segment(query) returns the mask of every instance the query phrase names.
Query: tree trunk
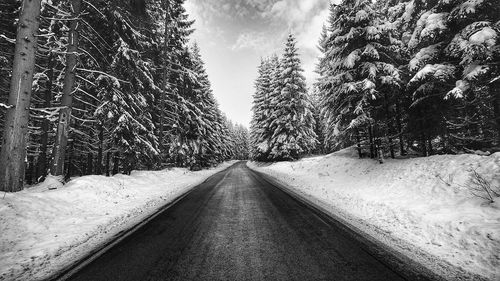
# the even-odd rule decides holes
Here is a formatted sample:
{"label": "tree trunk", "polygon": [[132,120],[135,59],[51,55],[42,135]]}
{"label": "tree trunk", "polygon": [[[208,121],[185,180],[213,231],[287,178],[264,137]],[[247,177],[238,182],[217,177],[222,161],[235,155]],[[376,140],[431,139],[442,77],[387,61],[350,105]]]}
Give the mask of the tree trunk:
{"label": "tree trunk", "polygon": [[108,151],[106,154],[106,163],[105,167],[106,171],[106,176],[109,177],[110,175],[110,164],[111,152]]}
{"label": "tree trunk", "polygon": [[368,130],[369,135],[370,149],[370,158],[373,159],[375,158],[374,142],[373,133],[373,127],[370,123]]}
{"label": "tree trunk", "polygon": [[162,87],[162,93],[160,103],[160,117],[159,136],[158,140],[160,153],[158,163],[159,168],[161,168],[162,158],[163,160],[162,154],[164,150],[164,132],[165,126],[164,122],[165,116],[165,100],[167,97],[168,86],[169,72],[169,61],[168,57],[169,41],[170,9],[170,1],[164,0],[165,18],[164,43],[162,56],[163,58],[163,71],[162,76],[163,80]]}
{"label": "tree trunk", "polygon": [[26,173],[26,183],[29,185],[33,184],[33,178],[35,175],[35,161],[34,156],[31,155],[27,157],[28,161],[28,167]]}
{"label": "tree trunk", "polygon": [[402,119],[401,114],[401,106],[399,101],[397,101],[396,104],[396,124],[398,132],[399,138],[400,151],[400,155],[402,156],[406,155],[406,152],[404,148],[404,141],[402,124],[401,119]]}
{"label": "tree trunk", "polygon": [[[46,117],[42,122],[41,129],[42,133],[41,136],[40,155],[38,159],[38,170],[37,177],[40,181],[44,181],[47,174],[47,164],[48,160],[47,158],[48,142],[49,134],[50,122]],[[46,87],[44,94],[44,107],[47,108],[51,107],[52,91],[54,73],[53,69],[54,65],[54,56],[51,54],[48,59],[48,69]]]}
{"label": "tree trunk", "polygon": [[490,93],[493,97],[493,104],[494,114],[496,122],[495,121],[496,126],[497,136],[497,146],[500,146],[500,79],[497,79],[496,81],[490,84]]}
{"label": "tree trunk", "polygon": [[93,173],[93,156],[91,152],[90,151],[87,155],[87,169],[86,174],[88,175],[92,175]]}
{"label": "tree trunk", "polygon": [[102,123],[100,123],[99,126],[99,142],[98,153],[96,163],[96,173],[97,175],[101,175],[102,173],[102,165],[103,155],[104,135],[104,127]]}
{"label": "tree trunk", "polygon": [[391,158],[393,159],[395,158],[395,154],[394,149],[392,135],[393,130],[391,129],[393,128],[391,119],[389,107],[389,103],[388,98],[386,93],[385,92],[384,97],[385,109],[387,126],[388,130],[388,141],[390,150]]}
{"label": "tree trunk", "polygon": [[112,174],[115,175],[119,173],[119,167],[120,163],[119,158],[119,152],[115,152],[113,160],[113,169]]}
{"label": "tree trunk", "polygon": [[69,152],[69,156],[67,162],[67,168],[65,174],[64,180],[67,182],[68,182],[73,174],[73,171],[75,166],[73,163],[74,146],[74,142],[71,142]]}
{"label": "tree trunk", "polygon": [[[422,152],[424,157],[428,156],[428,154],[426,142],[426,138],[424,133],[422,131],[421,136],[421,140]],[[423,127],[420,128],[423,129]]]}
{"label": "tree trunk", "polygon": [[380,164],[383,164],[384,162],[384,158],[382,146],[380,142],[380,140],[378,140],[376,145],[377,153],[377,158]]}
{"label": "tree trunk", "polygon": [[361,159],[363,155],[362,154],[361,143],[361,139],[359,131],[359,129],[356,129],[356,137],[357,145],[358,155],[360,159]]}
{"label": "tree trunk", "polygon": [[26,143],[28,129],[29,113],[35,62],[35,55],[37,47],[37,37],[39,26],[39,20],[41,5],[41,0],[24,0],[23,2],[18,25],[10,91],[8,103],[10,107],[6,112],[6,116],[2,147],[0,159],[0,191],[13,192],[22,190],[23,186],[25,171]]}
{"label": "tree trunk", "polygon": [[70,25],[68,47],[67,51],[65,75],[63,89],[63,94],[61,102],[61,107],[59,115],[59,120],[57,130],[56,138],[53,150],[53,156],[51,168],[51,174],[56,176],[64,174],[64,166],[65,156],[67,148],[68,136],[70,125],[73,95],[73,91],[75,80],[75,75],[77,63],[78,41],[79,37],[78,30],[79,22],[79,18],[81,10],[81,0],[71,0],[72,12],[73,19]]}

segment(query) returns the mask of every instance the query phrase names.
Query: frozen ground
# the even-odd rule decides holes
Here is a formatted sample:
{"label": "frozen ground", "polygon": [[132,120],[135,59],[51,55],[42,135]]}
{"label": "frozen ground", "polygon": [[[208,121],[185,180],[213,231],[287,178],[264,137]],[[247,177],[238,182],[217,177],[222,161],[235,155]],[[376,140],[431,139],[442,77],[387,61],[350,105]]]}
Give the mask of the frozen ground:
{"label": "frozen ground", "polygon": [[330,155],[303,159],[299,161],[268,164],[248,163],[251,168],[269,175],[291,188],[305,198],[313,202],[353,227],[391,247],[398,252],[418,261],[430,269],[449,280],[463,280],[474,279],[481,275],[481,279],[500,280],[500,197],[496,202],[491,204],[471,195],[471,171],[474,169],[496,187],[500,187],[500,152],[489,156],[467,155],[451,155],[422,158],[388,160],[382,165],[370,159],[357,159],[354,149],[347,149]]}
{"label": "frozen ground", "polygon": [[42,280],[86,254],[118,233],[135,225],[166,204],[215,173],[229,167],[233,162],[227,162],[214,169],[191,172],[185,169],[175,169],[155,172],[141,171],[134,171],[131,176],[117,175],[113,177],[95,176],[87,176],[75,179],[64,186],[54,190],[49,190],[47,183],[36,186],[15,194],[0,194],[0,280]]}

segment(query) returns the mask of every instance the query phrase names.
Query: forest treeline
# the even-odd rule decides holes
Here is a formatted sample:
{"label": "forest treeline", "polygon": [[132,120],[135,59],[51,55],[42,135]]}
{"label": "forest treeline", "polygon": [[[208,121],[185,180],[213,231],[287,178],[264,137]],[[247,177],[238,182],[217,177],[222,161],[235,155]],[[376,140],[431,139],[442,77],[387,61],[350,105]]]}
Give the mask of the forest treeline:
{"label": "forest treeline", "polygon": [[[357,144],[360,157],[379,157],[411,154],[425,156],[436,154],[478,151],[489,152],[500,151],[500,6],[497,0],[344,0],[339,4],[331,4],[329,18],[323,29],[319,43],[321,54],[317,68],[320,77],[314,84],[307,99],[313,104],[313,114],[316,120],[315,131],[318,138],[318,146],[314,150],[329,152]],[[265,76],[260,74],[255,96],[253,128],[258,128],[264,115],[259,113],[261,79]],[[261,142],[253,136],[252,141],[252,157],[260,159],[259,149],[265,147],[270,141]],[[299,98],[303,95],[301,89],[294,98]],[[250,135],[255,136],[258,130],[253,129]],[[274,135],[272,128],[268,126],[269,134]],[[275,160],[272,156],[264,160]],[[305,118],[304,125],[310,123]]]}
{"label": "forest treeline", "polygon": [[68,177],[77,175],[129,173],[133,169],[160,169],[173,166],[197,169],[214,165],[229,159],[246,159],[248,155],[248,130],[228,120],[220,110],[213,94],[198,46],[189,42],[193,22],[183,7],[184,0],[133,0],[123,1],[95,0],[91,1],[73,0],[3,0],[0,6],[0,116],[3,139],[0,161],[0,190],[15,191],[22,189],[23,182],[32,183],[44,180],[47,174]]}

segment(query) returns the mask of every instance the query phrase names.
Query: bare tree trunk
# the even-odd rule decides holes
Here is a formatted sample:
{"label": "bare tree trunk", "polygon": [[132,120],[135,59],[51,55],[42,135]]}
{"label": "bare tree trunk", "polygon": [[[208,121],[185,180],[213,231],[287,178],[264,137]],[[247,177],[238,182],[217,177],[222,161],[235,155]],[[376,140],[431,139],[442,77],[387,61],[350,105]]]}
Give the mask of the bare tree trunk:
{"label": "bare tree trunk", "polygon": [[373,159],[375,158],[374,139],[373,132],[373,127],[370,123],[368,130],[369,135],[370,149],[370,158]]}
{"label": "bare tree trunk", "polygon": [[380,139],[378,139],[376,143],[377,158],[380,164],[383,164],[384,162],[384,158],[383,151]]}
{"label": "bare tree trunk", "polygon": [[28,185],[34,184],[33,183],[33,179],[35,175],[35,158],[33,155],[29,155],[27,158],[28,162],[28,166],[25,177],[26,177],[25,180]]}
{"label": "bare tree trunk", "polygon": [[359,129],[356,129],[356,133],[357,149],[359,158],[362,158],[363,154],[362,156],[361,142],[361,139],[359,131]]}
{"label": "bare tree trunk", "polygon": [[404,143],[403,130],[401,120],[402,119],[401,114],[401,106],[399,101],[396,101],[396,124],[399,136],[400,154],[402,156],[406,155],[406,152],[404,147]]}
{"label": "bare tree trunk", "polygon": [[115,175],[119,173],[119,164],[120,166],[119,159],[119,152],[115,152],[113,160],[113,169],[112,174]]}
{"label": "bare tree trunk", "polygon": [[106,154],[106,166],[105,164],[106,173],[105,173],[108,178],[110,175],[110,164],[111,152],[108,151]]}
{"label": "bare tree trunk", "polygon": [[102,173],[102,164],[103,156],[104,136],[104,127],[102,123],[100,123],[99,126],[99,142],[98,153],[96,163],[96,173],[97,175],[101,175]]}
{"label": "bare tree trunk", "polygon": [[35,54],[37,47],[37,37],[39,26],[39,20],[41,5],[41,0],[24,0],[22,4],[22,8],[18,25],[15,52],[10,91],[8,103],[10,107],[7,111],[6,116],[2,147],[0,158],[0,190],[10,192],[14,192],[23,189],[24,176],[25,172],[26,143],[29,117],[29,110],[31,98],[35,61]]}
{"label": "bare tree trunk", "polygon": [[71,142],[69,148],[70,146],[69,152],[69,156],[67,162],[67,168],[64,179],[66,182],[70,180],[71,176],[73,175],[73,171],[75,167],[74,162],[73,164],[74,146],[74,142]]}
{"label": "bare tree trunk", "polygon": [[[425,157],[429,156],[428,153],[427,148],[426,137],[424,133],[422,131],[421,133],[421,143],[423,156]],[[423,128],[422,126],[421,129]]]}
{"label": "bare tree trunk", "polygon": [[93,173],[93,156],[91,152],[90,151],[87,155],[87,169],[86,174],[88,175],[92,175]]}
{"label": "bare tree trunk", "polygon": [[[41,137],[40,155],[38,159],[38,169],[37,178],[39,181],[43,181],[47,174],[47,166],[48,158],[47,160],[48,140],[49,134],[50,122],[46,117],[42,122],[41,128],[42,132]],[[52,90],[54,74],[53,68],[54,66],[54,58],[52,54],[48,57],[48,69],[46,87],[44,94],[44,107],[48,108],[51,106]]]}
{"label": "bare tree trunk", "polygon": [[391,158],[394,159],[395,157],[394,147],[393,142],[392,134],[393,130],[392,128],[393,128],[390,111],[389,108],[389,101],[386,93],[385,92],[384,97],[385,109],[387,126],[388,130],[388,139],[390,151]]}
{"label": "bare tree trunk", "polygon": [[500,146],[500,79],[497,79],[496,81],[490,84],[490,93],[493,97],[493,102],[494,116],[496,121],[497,141],[497,146]]}
{"label": "bare tree trunk", "polygon": [[67,148],[68,136],[70,125],[73,95],[73,91],[75,80],[75,74],[77,63],[78,42],[79,36],[78,32],[79,20],[81,9],[81,0],[71,0],[72,13],[73,19],[70,25],[68,46],[66,60],[66,65],[63,92],[63,96],[61,102],[62,109],[60,110],[56,138],[53,150],[53,158],[51,168],[51,174],[56,176],[64,174],[64,166],[65,156]]}

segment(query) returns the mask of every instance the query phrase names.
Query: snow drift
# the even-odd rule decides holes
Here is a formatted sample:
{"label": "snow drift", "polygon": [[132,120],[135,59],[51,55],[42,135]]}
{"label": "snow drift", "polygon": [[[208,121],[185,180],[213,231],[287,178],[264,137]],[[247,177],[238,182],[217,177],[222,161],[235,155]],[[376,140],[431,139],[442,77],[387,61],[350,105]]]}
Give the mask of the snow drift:
{"label": "snow drift", "polygon": [[467,155],[448,155],[423,158],[387,160],[384,164],[368,159],[357,159],[355,149],[348,149],[326,156],[308,158],[295,162],[284,162],[267,165],[255,163],[247,164],[253,169],[271,176],[329,212],[370,236],[417,261],[447,279],[454,280],[474,279],[480,276],[485,279],[500,280],[500,197],[492,204],[471,194],[471,175],[474,170],[494,186],[500,187],[500,152],[489,156]]}
{"label": "snow drift", "polygon": [[54,182],[50,178],[46,182],[18,193],[5,194],[4,198],[0,200],[0,280],[42,280],[80,258],[118,233],[135,225],[166,204],[214,174],[230,166],[233,162],[227,162],[214,169],[193,172],[178,168],[162,171],[134,171],[131,176],[117,175],[113,177],[95,176],[87,176],[74,179],[67,184],[51,191]]}

